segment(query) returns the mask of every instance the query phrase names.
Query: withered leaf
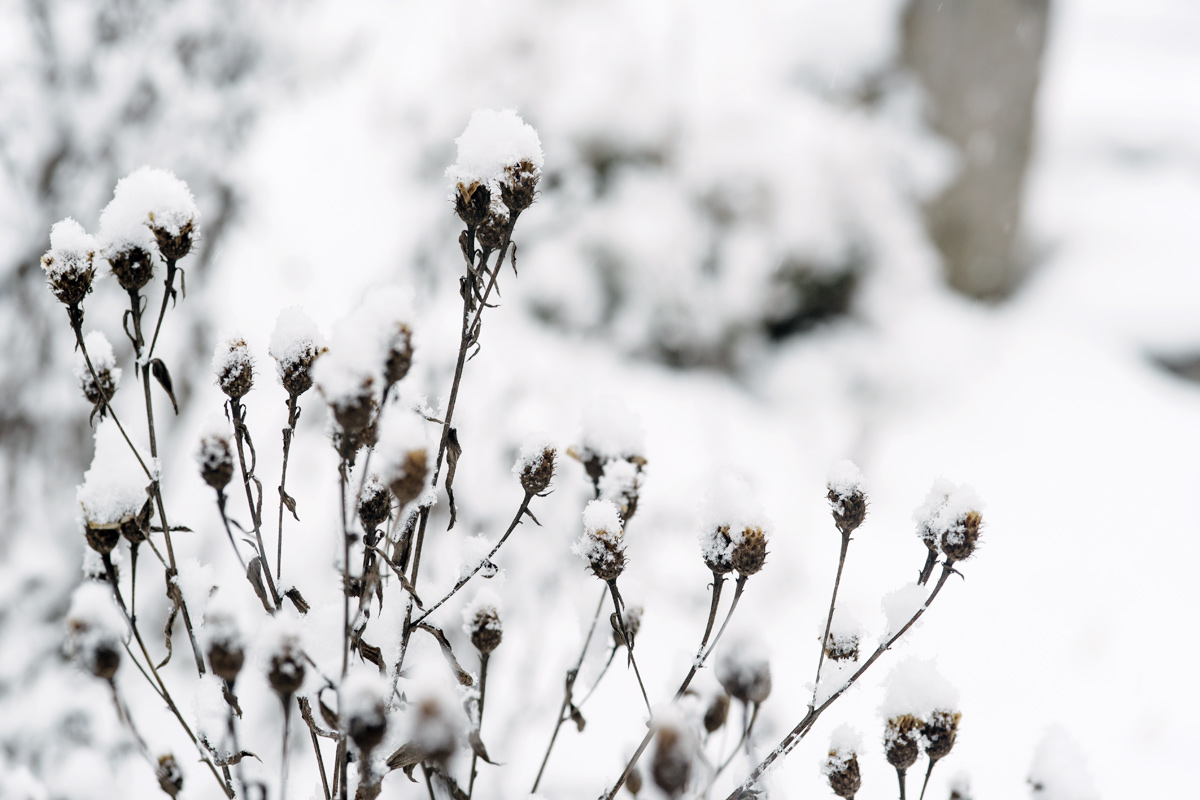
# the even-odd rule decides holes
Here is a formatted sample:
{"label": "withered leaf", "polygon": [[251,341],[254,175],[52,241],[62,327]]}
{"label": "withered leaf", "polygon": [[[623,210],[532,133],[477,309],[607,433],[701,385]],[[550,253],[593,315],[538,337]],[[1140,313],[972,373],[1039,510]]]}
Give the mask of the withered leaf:
{"label": "withered leaf", "polygon": [[578,708],[574,704],[570,704],[570,719],[576,724],[578,732],[583,732],[586,725],[586,721]]}
{"label": "withered leaf", "polygon": [[425,631],[437,639],[446,660],[459,683],[463,686],[470,687],[475,685],[474,679],[460,664],[454,654],[449,641],[443,631],[425,622],[415,626]]}
{"label": "withered leaf", "polygon": [[247,578],[268,613],[273,613],[273,609],[268,599],[266,589],[263,582],[262,571],[264,567],[261,556],[255,556],[248,565],[247,570]]}
{"label": "withered leaf", "polygon": [[478,727],[469,733],[469,742],[472,749],[476,756],[489,764],[497,765],[497,762],[492,761],[488,755],[485,745],[484,746]]}
{"label": "withered leaf", "polygon": [[458,461],[462,451],[456,428],[452,427],[448,430],[446,454],[447,466],[445,488],[447,493],[450,511],[450,520],[447,530],[453,529],[456,519],[456,507],[452,487]]}
{"label": "withered leaf", "polygon": [[261,762],[261,759],[255,754],[246,750],[242,750],[226,757],[217,757],[215,754],[213,759],[215,766],[225,767],[239,764],[245,757],[251,757]]}
{"label": "withered leaf", "polygon": [[277,489],[280,495],[283,504],[293,516],[296,521],[300,521],[299,520],[296,510],[296,500],[284,490],[282,486],[278,486]]}
{"label": "withered leaf", "polygon": [[388,759],[386,763],[390,770],[404,769],[411,780],[415,781],[411,773],[411,769],[419,764],[425,758],[426,750],[413,742],[408,742],[396,750]]}
{"label": "withered leaf", "polygon": [[310,606],[296,587],[290,587],[284,594],[293,604],[298,612],[303,615],[308,613]]}
{"label": "withered leaf", "polygon": [[183,602],[182,594],[177,583],[172,580],[167,580],[166,594],[173,604],[164,627],[165,646],[167,651],[166,656],[156,668],[161,669],[170,661],[173,654],[172,629]]}
{"label": "withered leaf", "polygon": [[150,364],[152,374],[166,393],[170,399],[173,407],[174,413],[178,416],[178,405],[173,390],[172,380],[168,370],[164,362],[159,358],[153,358]]}

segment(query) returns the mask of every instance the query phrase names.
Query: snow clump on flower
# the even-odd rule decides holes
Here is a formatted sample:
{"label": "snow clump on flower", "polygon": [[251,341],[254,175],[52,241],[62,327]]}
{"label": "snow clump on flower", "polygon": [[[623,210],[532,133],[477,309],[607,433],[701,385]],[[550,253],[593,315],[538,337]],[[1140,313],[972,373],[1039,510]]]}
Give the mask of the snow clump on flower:
{"label": "snow clump on flower", "polygon": [[270,338],[268,352],[276,362],[276,374],[282,386],[293,396],[299,396],[313,386],[310,370],[317,357],[327,349],[324,337],[317,326],[301,307],[293,306],[284,309],[280,312]]}

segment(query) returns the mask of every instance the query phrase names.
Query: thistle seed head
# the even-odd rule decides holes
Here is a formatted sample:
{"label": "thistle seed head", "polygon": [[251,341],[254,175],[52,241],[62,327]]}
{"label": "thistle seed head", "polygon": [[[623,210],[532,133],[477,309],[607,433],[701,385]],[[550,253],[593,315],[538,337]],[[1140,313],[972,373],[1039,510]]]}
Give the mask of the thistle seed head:
{"label": "thistle seed head", "polygon": [[407,324],[397,323],[388,344],[383,374],[387,385],[391,385],[403,379],[408,373],[411,367],[414,353],[411,330]]}
{"label": "thistle seed head", "polygon": [[847,800],[852,800],[861,787],[861,774],[857,754],[853,752],[846,753],[839,751],[831,751],[828,755],[825,770],[831,788],[836,795]]}
{"label": "thistle seed head", "polygon": [[715,696],[706,710],[704,717],[704,726],[706,731],[711,734],[720,729],[727,721],[731,697],[727,694],[722,693]]}
{"label": "thistle seed head", "polygon": [[358,508],[359,517],[365,530],[369,532],[375,530],[391,516],[391,503],[392,497],[389,490],[373,474],[364,484]]}
{"label": "thistle seed head", "polygon": [[504,179],[501,183],[501,198],[503,202],[513,213],[518,214],[531,206],[535,199],[537,187],[541,176],[541,169],[528,160],[522,160],[517,164],[506,167]]}
{"label": "thistle seed head", "polygon": [[657,786],[669,797],[678,797],[684,793],[690,779],[692,764],[695,754],[695,745],[691,733],[678,721],[673,719],[668,721],[656,723],[657,731],[655,739],[656,747],[651,767],[651,776]]}
{"label": "thistle seed head", "polygon": [[630,769],[625,782],[625,788],[636,797],[640,792],[643,786],[643,780],[640,768],[635,765]]}
{"label": "thistle seed head", "polygon": [[520,483],[525,491],[533,495],[540,495],[548,489],[554,475],[556,456],[556,449],[552,446],[544,446],[540,453],[524,460],[519,476]]}
{"label": "thistle seed head", "polygon": [[427,451],[423,448],[415,448],[405,452],[401,466],[389,485],[390,490],[396,498],[401,508],[419,498],[424,490],[428,469],[428,458]]}
{"label": "thistle seed head", "polygon": [[198,225],[193,217],[177,228],[156,223],[153,212],[151,212],[149,224],[154,235],[163,258],[169,261],[177,261],[190,253],[199,233]]}
{"label": "thistle seed head", "polygon": [[203,481],[220,493],[229,483],[234,471],[234,463],[232,446],[228,435],[223,428],[214,428],[202,435],[196,457]]}
{"label": "thistle seed head", "polygon": [[834,661],[857,661],[859,657],[859,635],[851,632],[840,632],[831,630],[825,644],[825,651],[826,657]]}
{"label": "thistle seed head", "polygon": [[761,527],[747,527],[742,532],[741,539],[734,546],[731,558],[732,566],[743,576],[754,575],[762,569],[767,555],[767,538]]}
{"label": "thistle seed head", "polygon": [[483,222],[487,215],[491,202],[491,193],[486,185],[476,181],[469,184],[459,183],[456,188],[455,203],[455,212],[466,226],[471,229],[478,228]]}
{"label": "thistle seed head", "polygon": [[181,793],[184,783],[184,776],[176,760],[172,754],[167,754],[159,757],[157,761],[156,774],[159,785],[163,792],[172,798],[176,798]]}
{"label": "thistle seed head", "polygon": [[921,721],[911,715],[905,714],[888,719],[884,737],[884,750],[888,763],[898,770],[906,770],[914,764],[920,753],[920,743]]}
{"label": "thistle seed head", "polygon": [[922,731],[925,742],[925,752],[931,760],[935,761],[945,757],[950,753],[955,743],[957,731],[961,717],[961,713],[956,711],[938,710],[932,713],[929,720],[925,722]]}
{"label": "thistle seed head", "polygon": [[215,350],[212,365],[213,371],[217,378],[217,384],[228,397],[234,400],[238,400],[250,391],[253,385],[253,362],[248,346],[243,338],[234,336],[218,344]]}
{"label": "thistle seed head", "polygon": [[291,635],[285,634],[280,639],[269,658],[268,678],[272,688],[282,700],[286,701],[299,690],[303,683],[306,674],[306,670],[298,639]]}
{"label": "thistle seed head", "polygon": [[131,293],[136,293],[148,283],[154,272],[154,255],[141,247],[132,246],[119,251],[106,251],[105,256],[109,263],[111,270],[121,287]]}
{"label": "thistle seed head", "polygon": [[701,549],[707,567],[717,575],[725,575],[733,570],[732,552],[733,546],[728,526],[719,526],[710,534],[706,538],[707,545]]}
{"label": "thistle seed head", "polygon": [[77,308],[91,289],[95,274],[94,258],[97,247],[94,238],[87,234],[79,223],[68,217],[52,226],[50,237],[51,247],[41,259],[41,266],[46,273],[49,286],[56,299],[70,308]]}
{"label": "thistle seed head", "polygon": [[478,604],[467,624],[471,642],[481,655],[488,655],[496,649],[502,642],[503,628],[496,606],[489,604]]}
{"label": "thistle seed head", "polygon": [[828,498],[836,525],[843,535],[848,535],[858,528],[864,520],[867,509],[865,493],[865,481],[857,466],[848,460],[841,460],[832,466],[827,480]]}
{"label": "thistle seed head", "polygon": [[952,526],[941,534],[941,548],[947,559],[953,562],[964,561],[972,555],[976,548],[980,533],[982,520],[979,511],[970,511],[963,516]]}

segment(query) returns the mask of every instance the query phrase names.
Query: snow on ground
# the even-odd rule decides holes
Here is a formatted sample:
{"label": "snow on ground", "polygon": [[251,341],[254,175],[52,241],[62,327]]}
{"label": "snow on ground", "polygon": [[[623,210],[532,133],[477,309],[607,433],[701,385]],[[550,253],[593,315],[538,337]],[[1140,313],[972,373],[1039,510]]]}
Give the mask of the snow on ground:
{"label": "snow on ground", "polygon": [[[344,12],[313,46],[339,68],[271,111],[239,166],[250,190],[243,220],[215,262],[208,286],[214,329],[239,329],[261,368],[279,310],[299,304],[326,334],[379,286],[413,285],[417,358],[404,399],[443,408],[459,331],[456,230],[442,175],[473,109],[517,107],[540,132],[548,175],[563,172],[517,225],[518,262],[565,254],[553,275],[544,263],[502,278],[502,305],[485,317],[481,354],[468,365],[456,419],[464,452],[455,481],[459,523],[446,535],[444,496],[435,514],[421,583],[435,596],[458,580],[465,538],[502,534],[523,495],[509,468],[530,433],[578,444],[581,421],[596,396],[614,395],[639,418],[647,462],[637,512],[625,528],[628,565],[619,582],[628,603],[646,607],[635,649],[651,701],[667,700],[688,666],[703,626],[709,580],[696,543],[704,490],[722,472],[744,477],[775,524],[766,568],[750,580],[729,637],[754,636],[769,647],[773,685],[752,745],[760,758],[804,713],[840,543],[825,497],[829,466],[850,457],[865,476],[871,510],[854,538],[841,590],[846,609],[867,626],[866,644],[883,628],[882,596],[913,581],[926,555],[911,516],[937,477],[972,484],[986,503],[982,544],[905,642],[823,717],[806,742],[772,773],[772,797],[823,796],[821,769],[831,731],[846,722],[864,734],[862,800],[894,796],[894,776],[882,759],[881,680],[902,657],[936,657],[939,670],[959,691],[963,718],[956,750],[934,773],[929,795],[944,798],[956,773],[966,772],[977,800],[1027,795],[1026,776],[1049,730],[1105,797],[1169,795],[1200,780],[1194,749],[1198,690],[1170,661],[1190,657],[1184,626],[1200,600],[1191,572],[1200,553],[1195,520],[1200,518],[1200,389],[1157,369],[1147,355],[1200,346],[1200,107],[1185,98],[1199,67],[1200,14],[1187,2],[1056,4],[1027,216],[1038,270],[1009,304],[984,308],[941,291],[910,200],[885,180],[871,186],[874,242],[888,245],[850,317],[771,347],[751,343],[734,371],[674,369],[631,353],[647,315],[627,317],[627,332],[548,324],[535,312],[548,294],[570,310],[593,290],[573,238],[592,205],[572,172],[576,134],[599,130],[633,152],[660,141],[673,121],[697,124],[722,110],[695,111],[702,88],[778,74],[783,22],[798,26],[803,9],[772,27],[771,46],[748,47],[762,29],[730,18],[727,47],[716,47],[711,18],[689,17],[690,36],[672,34],[671,13],[633,15],[642,60],[616,61],[626,79],[604,81],[565,57],[563,48],[602,51],[585,13],[556,15],[557,38],[523,32],[539,4],[475,17],[475,33],[462,42],[463,3]],[[574,658],[603,587],[570,552],[591,487],[580,466],[560,453],[554,493],[531,506],[544,526],[521,525],[497,558],[505,640],[491,657],[484,741],[503,769],[481,766],[477,797],[519,797],[528,792],[555,719],[564,671]],[[299,633],[316,660],[336,673],[341,646],[314,634],[340,627],[335,464],[317,391],[307,393],[288,478],[303,523],[285,522],[284,574],[315,606]],[[539,793],[548,798],[595,796],[615,777],[644,732],[642,699],[620,656],[584,712],[586,732],[563,729]],[[218,387],[202,385],[179,429],[184,446],[163,464],[174,514],[199,532],[178,544],[182,559],[215,562],[219,590],[254,605],[191,456],[204,421],[221,407]],[[887,54],[893,4],[862,2],[872,23],[852,33],[837,18],[824,22],[854,45],[840,56],[808,28],[799,35],[801,85],[833,86]],[[263,371],[246,401],[263,477],[278,474],[283,392]],[[274,753],[279,737],[277,706],[258,664],[238,683],[247,721],[242,746]],[[632,164],[616,198],[667,198],[686,181],[651,164]],[[906,151],[904,122],[868,120],[837,116],[866,151]],[[147,738],[171,742],[182,763],[192,756],[152,696],[131,701]],[[401,608],[396,602],[368,627],[371,642],[394,654]],[[132,759],[117,769],[130,796],[154,796],[154,779]],[[119,738],[107,696],[81,676],[79,696]],[[311,759],[295,758],[290,783],[299,798],[315,788]],[[634,211],[688,232],[687,211],[650,206]],[[111,768],[63,746],[64,774]],[[437,613],[454,640],[470,589]],[[668,70],[695,43],[713,48],[702,68]],[[655,102],[673,80],[697,82],[673,110]],[[384,782],[384,797],[409,797],[416,789],[398,772]],[[721,798],[750,768],[738,758],[715,788]],[[179,635],[171,674],[186,686],[187,642]],[[595,646],[580,679],[589,687],[608,653]],[[268,546],[274,541],[274,483],[265,478]],[[27,684],[26,702],[61,689],[47,678]],[[199,579],[187,598],[198,620],[208,599]],[[629,210],[608,197],[602,220],[630,220]],[[694,683],[705,699],[718,687],[708,669]],[[132,417],[138,399],[126,386],[116,405]],[[440,659],[435,644],[420,642],[413,659]],[[161,630],[162,613],[146,608],[146,630]],[[423,31],[396,48],[388,31]],[[631,286],[672,296],[650,277]],[[484,73],[489,55],[513,68]],[[309,745],[294,726],[296,753]],[[713,329],[682,326],[701,339]],[[452,45],[463,59],[436,56]]]}

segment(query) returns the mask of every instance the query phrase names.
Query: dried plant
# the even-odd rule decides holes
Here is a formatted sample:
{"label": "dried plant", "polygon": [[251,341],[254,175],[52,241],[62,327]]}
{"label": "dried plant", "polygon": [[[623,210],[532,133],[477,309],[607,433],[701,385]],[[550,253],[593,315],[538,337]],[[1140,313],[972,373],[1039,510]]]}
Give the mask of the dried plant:
{"label": "dried plant", "polygon": [[[273,571],[263,517],[263,485],[244,400],[261,372],[245,339],[235,335],[217,343],[211,369],[225,398],[223,415],[201,436],[195,456],[201,478],[215,493],[216,514],[269,624],[270,635],[252,644],[242,610],[214,599],[198,629],[179,585],[172,533],[162,490],[151,377],[175,407],[170,371],[154,351],[188,256],[201,233],[199,213],[186,186],[165,170],[141,169],[119,182],[95,239],[69,218],[54,226],[43,263],[53,296],[65,306],[80,355],[78,378],[93,418],[115,427],[143,471],[132,483],[95,465],[79,491],[86,540],[100,562],[96,581],[79,588],[69,619],[69,649],[86,670],[109,685],[116,711],[167,795],[183,790],[189,758],[156,751],[140,734],[113,676],[128,663],[167,707],[225,797],[268,795],[268,786],[248,784],[241,761],[261,757],[240,748],[240,686],[253,647],[279,705],[283,734],[278,760],[278,795],[286,797],[293,709],[307,727],[325,798],[376,798],[392,771],[423,781],[431,797],[471,798],[491,759],[482,734],[490,660],[505,640],[499,599],[482,590],[464,611],[464,631],[479,665],[475,674],[434,615],[476,578],[495,575],[501,548],[525,518],[538,525],[532,506],[549,495],[562,460],[556,444],[533,437],[522,450],[512,472],[523,496],[502,536],[442,597],[422,596],[420,570],[434,501],[444,489],[452,529],[457,515],[453,482],[462,451],[454,421],[464,370],[480,349],[481,324],[507,261],[515,273],[517,220],[536,198],[543,158],[537,134],[512,112],[480,111],[459,140],[459,161],[448,172],[462,229],[461,328],[453,377],[442,416],[401,399],[414,357],[414,326],[403,295],[383,292],[327,342],[303,311],[289,308],[281,315],[269,348],[286,401]],[[753,576],[770,567],[771,524],[744,485],[733,480],[713,493],[704,516],[700,557],[712,576],[709,611],[694,654],[672,696],[655,705],[642,680],[636,654],[643,609],[626,604],[618,585],[626,567],[626,537],[639,507],[646,456],[627,443],[587,439],[563,452],[580,461],[593,489],[574,551],[603,585],[580,654],[565,674],[563,699],[532,790],[537,791],[564,724],[584,733],[583,707],[622,651],[647,713],[645,735],[603,797],[612,800],[624,785],[636,796],[651,783],[667,797],[708,797],[717,779],[744,754],[748,773],[728,798],[759,796],[764,775],[810,733],[818,719],[913,627],[979,543],[981,506],[969,490],[939,482],[918,511],[918,533],[927,553],[918,583],[890,601],[889,632],[873,650],[838,613],[838,595],[853,536],[868,514],[866,484],[853,463],[835,464],[826,487],[840,548],[809,704],[791,731],[756,766],[752,752],[760,710],[771,699],[772,671],[765,652],[746,642],[727,647],[713,657]],[[311,611],[301,587],[284,584],[285,510],[298,525],[297,500],[286,492],[287,470],[303,400],[314,387],[328,409],[337,469],[341,593],[340,671],[327,675],[296,629],[296,618]],[[923,752],[929,760],[924,782],[953,748],[961,717],[955,700],[914,701],[902,685],[885,718],[884,751],[905,797],[906,774]],[[136,446],[112,406],[122,377],[111,347],[101,334],[83,332],[84,304],[103,262],[129,299],[123,322],[144,396],[149,453]],[[178,618],[186,631],[198,680],[210,670],[220,683],[226,718],[221,736],[195,731],[160,670],[172,657],[172,631]],[[152,645],[137,619],[137,553],[145,543],[162,569],[170,613],[161,647]],[[852,799],[861,787],[860,740],[839,728],[823,769],[836,796]],[[372,616],[398,595],[404,611],[397,658],[389,663],[375,644]],[[592,642],[609,642],[608,661],[585,693],[575,686]],[[690,702],[694,677],[711,664],[723,691],[704,702]],[[409,663],[414,635],[437,642],[441,663]],[[154,328],[142,327],[154,273],[164,277]],[[418,676],[447,669],[461,693],[449,693]],[[717,750],[709,737],[725,727],[737,738],[731,751]],[[131,573],[125,581],[112,555],[125,538]],[[470,770],[457,772],[451,756],[466,746]],[[606,605],[612,638],[596,635]],[[380,750],[390,734],[404,743],[388,754]]]}

